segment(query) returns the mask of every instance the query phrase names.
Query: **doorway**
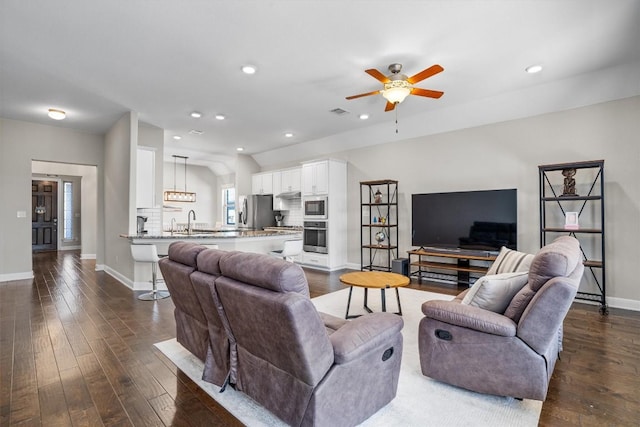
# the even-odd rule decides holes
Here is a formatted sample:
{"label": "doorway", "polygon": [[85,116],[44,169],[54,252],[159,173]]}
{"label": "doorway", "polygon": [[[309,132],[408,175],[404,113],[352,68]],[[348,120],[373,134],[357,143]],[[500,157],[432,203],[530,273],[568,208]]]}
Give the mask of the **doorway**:
{"label": "doorway", "polygon": [[48,181],[32,180],[32,252],[47,251],[56,251],[58,238],[57,236],[58,194],[58,183],[55,181]]}

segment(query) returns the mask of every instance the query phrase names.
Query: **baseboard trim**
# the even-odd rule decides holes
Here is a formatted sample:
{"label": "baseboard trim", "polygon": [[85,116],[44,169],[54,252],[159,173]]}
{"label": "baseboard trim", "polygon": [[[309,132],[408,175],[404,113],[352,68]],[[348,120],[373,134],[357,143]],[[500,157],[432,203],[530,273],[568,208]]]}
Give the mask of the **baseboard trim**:
{"label": "baseboard trim", "polygon": [[[134,288],[134,283],[129,279],[128,278],[117,271],[105,265],[103,269],[104,271],[126,287],[133,290]],[[96,269],[97,271],[97,266]]]}
{"label": "baseboard trim", "polygon": [[29,271],[27,272],[14,273],[6,274],[0,274],[0,282],[6,282],[11,281],[24,280],[33,279],[34,277],[33,271]]}
{"label": "baseboard trim", "polygon": [[96,259],[96,254],[85,254],[81,253],[80,255],[80,259]]}
{"label": "baseboard trim", "polygon": [[95,267],[95,271],[104,271],[105,269],[105,265],[103,264],[96,264]]}
{"label": "baseboard trim", "polygon": [[58,246],[58,251],[64,251],[75,250],[79,250],[82,248],[81,245],[76,245],[72,246]]}
{"label": "baseboard trim", "polygon": [[640,311],[640,300],[634,300],[622,298],[612,297],[607,297],[606,300],[609,307],[622,309],[634,311]]}

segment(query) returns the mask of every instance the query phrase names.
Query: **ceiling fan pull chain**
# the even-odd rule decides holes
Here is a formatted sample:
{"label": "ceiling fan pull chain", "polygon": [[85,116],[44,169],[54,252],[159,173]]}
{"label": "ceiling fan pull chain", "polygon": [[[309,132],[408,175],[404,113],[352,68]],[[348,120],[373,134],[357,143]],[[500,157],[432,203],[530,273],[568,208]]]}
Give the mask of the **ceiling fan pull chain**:
{"label": "ceiling fan pull chain", "polygon": [[395,117],[396,130],[395,130],[397,135],[398,133],[398,109],[396,105],[395,111],[396,119]]}

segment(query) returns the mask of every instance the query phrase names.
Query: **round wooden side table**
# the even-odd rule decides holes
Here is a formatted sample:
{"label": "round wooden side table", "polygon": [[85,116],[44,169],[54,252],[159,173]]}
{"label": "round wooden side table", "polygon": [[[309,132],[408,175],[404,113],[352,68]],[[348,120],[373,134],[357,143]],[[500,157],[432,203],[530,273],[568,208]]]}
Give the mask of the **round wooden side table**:
{"label": "round wooden side table", "polygon": [[398,307],[398,312],[394,314],[402,315],[400,300],[398,289],[400,287],[407,286],[410,282],[409,277],[399,274],[390,272],[368,271],[359,271],[342,274],[339,280],[344,284],[350,286],[347,308],[345,318],[348,319],[358,317],[360,315],[349,315],[349,310],[354,285],[355,286],[364,288],[364,308],[370,313],[374,312],[367,306],[368,293],[368,289],[381,289],[381,294],[382,312],[386,312],[386,305],[385,290],[389,288],[395,288]]}

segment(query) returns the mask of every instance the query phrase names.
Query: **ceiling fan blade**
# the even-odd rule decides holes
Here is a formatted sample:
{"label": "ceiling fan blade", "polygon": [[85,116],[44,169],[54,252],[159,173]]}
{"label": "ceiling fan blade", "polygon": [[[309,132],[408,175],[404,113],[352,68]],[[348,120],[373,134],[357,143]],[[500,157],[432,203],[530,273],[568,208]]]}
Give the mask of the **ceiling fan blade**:
{"label": "ceiling fan blade", "polygon": [[365,72],[378,80],[382,83],[387,83],[390,81],[389,78],[376,69],[366,69]]}
{"label": "ceiling fan blade", "polygon": [[349,100],[367,96],[378,94],[380,93],[380,90],[376,91],[371,92],[346,97],[347,100]]}
{"label": "ceiling fan blade", "polygon": [[437,99],[441,97],[444,93],[445,92],[439,91],[417,88],[413,87],[410,94],[414,95],[426,97],[435,98]]}
{"label": "ceiling fan blade", "polygon": [[434,75],[443,71],[443,67],[437,64],[436,64],[422,71],[407,79],[410,84],[414,84]]}
{"label": "ceiling fan blade", "polygon": [[385,108],[385,112],[386,112],[390,111],[394,109],[396,104],[391,102],[387,101]]}

